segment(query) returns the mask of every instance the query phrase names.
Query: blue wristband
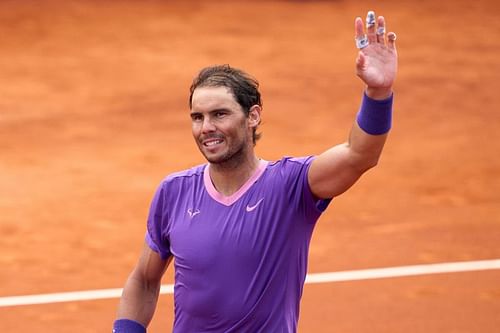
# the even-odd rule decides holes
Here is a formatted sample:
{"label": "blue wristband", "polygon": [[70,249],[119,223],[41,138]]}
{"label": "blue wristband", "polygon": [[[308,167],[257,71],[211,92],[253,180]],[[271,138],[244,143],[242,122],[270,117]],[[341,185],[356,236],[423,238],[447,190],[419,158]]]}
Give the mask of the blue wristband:
{"label": "blue wristband", "polygon": [[113,327],[113,333],[146,333],[146,328],[141,324],[136,321],[127,319],[119,319],[114,322]]}
{"label": "blue wristband", "polygon": [[360,109],[357,115],[357,122],[360,128],[364,130],[367,133],[373,135],[379,135],[387,133],[390,130],[392,122],[392,115],[393,93],[389,98],[382,100],[375,100],[369,97],[364,93],[362,103]]}

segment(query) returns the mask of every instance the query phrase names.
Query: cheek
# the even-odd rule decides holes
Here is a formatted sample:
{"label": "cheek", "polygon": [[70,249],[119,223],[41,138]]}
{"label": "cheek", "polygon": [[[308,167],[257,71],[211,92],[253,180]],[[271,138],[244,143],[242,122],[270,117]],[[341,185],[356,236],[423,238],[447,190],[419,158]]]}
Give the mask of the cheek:
{"label": "cheek", "polygon": [[200,129],[201,128],[200,126],[196,124],[192,124],[192,134],[194,138],[200,137],[199,136],[201,132]]}

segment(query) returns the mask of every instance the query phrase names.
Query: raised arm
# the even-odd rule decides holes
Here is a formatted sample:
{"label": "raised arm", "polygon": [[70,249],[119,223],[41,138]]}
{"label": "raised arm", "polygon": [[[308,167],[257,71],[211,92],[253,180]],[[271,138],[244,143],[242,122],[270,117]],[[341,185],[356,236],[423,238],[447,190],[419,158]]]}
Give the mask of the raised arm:
{"label": "raised arm", "polygon": [[148,244],[145,244],[139,260],[136,266],[128,278],[123,291],[118,310],[117,319],[114,324],[114,328],[113,332],[146,332],[145,328],[147,327],[151,320],[155,311],[159,294],[161,283],[161,279],[172,257],[167,260],[161,259],[160,255],[151,249]]}
{"label": "raised arm", "polygon": [[355,20],[355,39],[359,52],[356,61],[356,73],[366,85],[365,92],[360,110],[349,135],[347,142],[333,147],[317,156],[310,167],[308,177],[312,192],[319,198],[332,198],[341,194],[351,187],[361,176],[365,172],[377,164],[385,142],[391,123],[392,99],[392,86],[396,76],[397,68],[397,53],[395,45],[396,35],[391,32],[386,35],[385,30],[386,25],[384,17],[380,16],[376,21],[374,12],[368,12],[365,31],[362,19],[358,17]]}

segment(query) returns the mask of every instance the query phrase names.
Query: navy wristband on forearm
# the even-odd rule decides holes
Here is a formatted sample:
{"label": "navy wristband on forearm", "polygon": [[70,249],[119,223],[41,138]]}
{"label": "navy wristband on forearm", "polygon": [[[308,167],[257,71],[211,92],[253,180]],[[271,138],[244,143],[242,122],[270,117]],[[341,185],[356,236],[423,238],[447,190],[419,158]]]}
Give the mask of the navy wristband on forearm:
{"label": "navy wristband on forearm", "polygon": [[387,133],[390,130],[392,122],[392,115],[393,93],[389,98],[382,100],[375,100],[369,97],[364,92],[362,103],[359,111],[357,115],[357,122],[360,128],[369,134],[374,135],[379,135]]}
{"label": "navy wristband on forearm", "polygon": [[113,327],[113,333],[146,333],[146,329],[144,326],[137,322],[132,320],[126,319],[119,319],[114,322]]}

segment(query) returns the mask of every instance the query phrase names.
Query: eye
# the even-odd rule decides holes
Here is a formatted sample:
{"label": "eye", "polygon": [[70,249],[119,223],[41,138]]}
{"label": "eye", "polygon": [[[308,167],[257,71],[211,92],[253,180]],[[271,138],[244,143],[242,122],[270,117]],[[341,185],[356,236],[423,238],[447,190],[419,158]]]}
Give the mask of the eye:
{"label": "eye", "polygon": [[219,118],[223,118],[226,114],[226,112],[222,111],[217,111],[215,114],[216,117]]}
{"label": "eye", "polygon": [[203,121],[203,116],[201,114],[197,113],[192,113],[191,116],[192,121],[195,122],[199,122]]}

